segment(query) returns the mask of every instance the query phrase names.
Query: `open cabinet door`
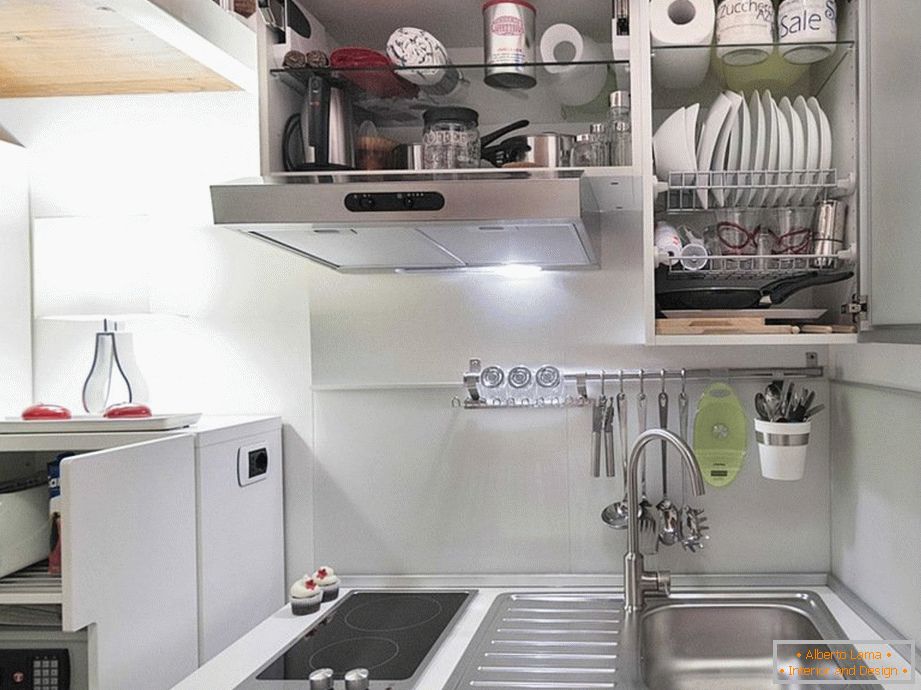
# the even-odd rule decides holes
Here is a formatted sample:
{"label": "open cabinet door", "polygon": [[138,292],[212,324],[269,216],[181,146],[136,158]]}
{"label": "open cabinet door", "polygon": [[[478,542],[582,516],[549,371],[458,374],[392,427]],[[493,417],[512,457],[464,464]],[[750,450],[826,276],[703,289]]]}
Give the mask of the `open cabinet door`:
{"label": "open cabinet door", "polygon": [[171,687],[198,667],[195,477],[194,436],[183,435],[65,458],[61,464],[63,629],[70,632],[88,627],[90,687],[102,690],[151,690]]}
{"label": "open cabinet door", "polygon": [[917,67],[921,62],[921,3],[916,0],[864,0],[861,4],[861,114],[864,124],[861,224],[866,239],[862,247],[862,265],[870,268],[862,273],[862,291],[868,298],[868,322],[860,340],[884,342],[912,342],[921,344],[921,182],[921,121],[919,115],[921,88]]}
{"label": "open cabinet door", "polygon": [[30,209],[28,167],[26,152],[0,125],[0,296],[0,366],[3,382],[0,386],[0,409],[6,414],[17,413],[32,402],[30,241]]}

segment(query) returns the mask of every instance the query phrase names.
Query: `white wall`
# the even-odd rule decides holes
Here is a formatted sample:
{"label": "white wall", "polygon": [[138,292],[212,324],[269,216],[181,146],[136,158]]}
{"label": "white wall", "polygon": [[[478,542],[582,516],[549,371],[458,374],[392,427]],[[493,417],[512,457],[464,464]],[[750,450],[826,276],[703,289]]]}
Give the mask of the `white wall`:
{"label": "white wall", "polygon": [[[640,232],[627,224],[605,232],[601,271],[545,274],[528,281],[485,275],[342,276],[322,269],[311,270],[311,336],[316,417],[316,547],[318,559],[335,563],[346,572],[394,573],[507,572],[619,572],[626,536],[602,525],[600,511],[621,494],[621,482],[589,477],[589,411],[461,411],[450,406],[470,356],[501,365],[554,363],[572,372],[586,368],[778,365],[804,366],[806,348],[647,348],[642,346]],[[753,444],[740,477],[726,489],[712,489],[700,502],[709,512],[713,538],[704,552],[693,556],[676,547],[659,556],[662,565],[690,572],[826,572],[829,566],[828,418],[818,417],[806,480],[792,484],[762,480]],[[757,385],[740,383],[736,390],[749,408]],[[650,483],[658,487],[658,447],[650,452]],[[696,383],[688,389],[694,406],[704,387]],[[680,494],[680,476],[674,471],[670,487]],[[819,400],[827,399],[827,385],[818,383]],[[631,391],[631,416],[635,421],[635,384]],[[672,425],[678,419],[672,386]]]}
{"label": "white wall", "polygon": [[921,598],[918,594],[921,564],[916,556],[921,552],[921,423],[921,346],[863,344],[852,347],[833,349],[832,422],[831,430],[832,522],[832,573],[908,638],[921,639]]}
{"label": "white wall", "polygon": [[[36,314],[100,309],[110,279],[123,309],[150,308],[190,315],[129,321],[155,408],[224,412],[278,412],[285,416],[288,575],[300,574],[324,560],[346,572],[607,572],[619,570],[624,535],[605,528],[599,511],[620,493],[620,482],[588,477],[588,416],[586,410],[496,413],[459,412],[449,405],[471,355],[505,365],[555,363],[567,369],[681,366],[803,365],[806,348],[651,349],[642,347],[640,233],[631,222],[605,231],[602,271],[548,274],[526,282],[484,275],[342,276],[255,241],[208,225],[207,183],[255,171],[255,112],[247,95],[205,95],[0,102],[0,116],[29,147],[36,161]],[[710,514],[713,538],[704,553],[692,556],[674,548],[659,558],[664,565],[688,572],[827,571],[829,564],[827,430],[821,426],[815,431],[808,479],[793,486],[761,480],[753,448],[740,478],[727,489],[713,489],[701,502]],[[36,390],[40,396],[76,406],[92,347],[93,324],[39,320],[36,324]],[[739,396],[749,406],[755,387],[739,385]],[[658,486],[657,462],[650,463],[651,486]],[[697,384],[690,390],[694,402],[703,389]]]}
{"label": "white wall", "polygon": [[0,128],[0,293],[3,297],[0,301],[0,369],[3,373],[0,385],[0,414],[15,415],[32,402],[30,309],[31,305],[28,160],[25,150],[17,144]]}
{"label": "white wall", "polygon": [[310,337],[306,271],[303,262],[237,234],[211,226],[209,183],[258,173],[258,123],[256,97],[241,93],[0,100],[0,120],[28,149],[32,166],[35,260],[35,396],[80,410],[80,391],[91,361],[95,323],[43,319],[54,314],[155,312],[155,316],[128,319],[126,325],[134,333],[138,363],[150,387],[150,401],[155,411],[203,411],[211,413],[272,413],[284,416],[285,469],[288,516],[288,556],[301,572],[312,559],[312,526],[298,506],[311,504],[311,461]]}

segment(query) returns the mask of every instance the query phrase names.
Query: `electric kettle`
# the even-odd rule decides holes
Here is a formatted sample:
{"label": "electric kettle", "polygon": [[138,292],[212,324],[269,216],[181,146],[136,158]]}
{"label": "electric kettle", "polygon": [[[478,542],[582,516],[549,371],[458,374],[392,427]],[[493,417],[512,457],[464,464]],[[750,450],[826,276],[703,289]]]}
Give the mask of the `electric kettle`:
{"label": "electric kettle", "polygon": [[346,91],[323,76],[311,75],[307,80],[307,91],[300,112],[291,116],[286,124],[283,142],[285,168],[290,171],[354,169],[355,163],[352,104]]}

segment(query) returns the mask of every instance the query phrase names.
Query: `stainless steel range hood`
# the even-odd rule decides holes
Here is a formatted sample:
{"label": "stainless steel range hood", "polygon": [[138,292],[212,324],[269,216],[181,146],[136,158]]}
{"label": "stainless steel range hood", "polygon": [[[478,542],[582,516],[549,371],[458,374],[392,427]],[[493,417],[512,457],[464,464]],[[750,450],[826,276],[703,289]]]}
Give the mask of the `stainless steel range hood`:
{"label": "stainless steel range hood", "polygon": [[368,272],[446,270],[519,264],[551,269],[571,269],[597,267],[595,202],[591,184],[586,183],[580,170],[544,171],[496,171],[472,172],[366,174],[344,173],[315,173],[244,179],[211,187],[215,223],[250,234],[342,272]]}

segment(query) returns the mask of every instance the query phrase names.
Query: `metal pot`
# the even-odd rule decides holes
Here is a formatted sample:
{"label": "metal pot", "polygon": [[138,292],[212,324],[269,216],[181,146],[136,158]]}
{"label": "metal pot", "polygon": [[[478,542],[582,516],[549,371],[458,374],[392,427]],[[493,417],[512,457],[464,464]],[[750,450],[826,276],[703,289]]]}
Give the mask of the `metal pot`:
{"label": "metal pot", "polygon": [[494,147],[497,151],[501,151],[501,155],[496,156],[496,163],[515,167],[531,166],[536,167],[569,167],[571,160],[571,152],[575,142],[575,136],[550,132],[533,135],[526,135],[510,137]]}
{"label": "metal pot", "polygon": [[423,148],[421,143],[411,143],[409,144],[402,144],[396,147],[391,154],[391,167],[396,170],[423,170]]}

